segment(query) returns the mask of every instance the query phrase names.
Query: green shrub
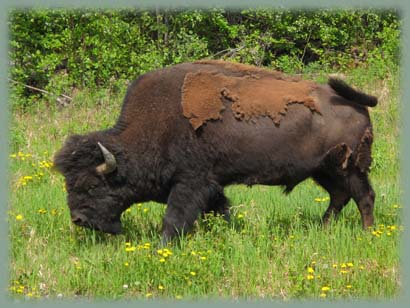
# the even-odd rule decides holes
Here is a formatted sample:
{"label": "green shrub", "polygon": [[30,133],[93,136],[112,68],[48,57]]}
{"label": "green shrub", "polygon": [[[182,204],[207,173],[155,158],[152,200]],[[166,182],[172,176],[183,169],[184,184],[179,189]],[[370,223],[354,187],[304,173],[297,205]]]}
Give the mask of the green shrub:
{"label": "green shrub", "polygon": [[207,10],[161,10],[154,11],[131,10],[103,10],[99,11],[83,10],[16,10],[10,14],[11,78],[20,83],[13,83],[13,104],[17,107],[26,107],[42,93],[28,88],[23,84],[43,89],[55,96],[69,92],[74,88],[110,87],[123,81],[134,79],[139,75],[156,68],[206,57],[227,59],[262,66],[268,66],[291,73],[299,73],[307,69],[344,70],[360,66],[376,68],[375,77],[381,78],[390,71],[397,69],[399,60],[400,19],[396,11],[353,10],[347,11],[317,10],[313,11],[261,10],[226,11],[221,9]]}

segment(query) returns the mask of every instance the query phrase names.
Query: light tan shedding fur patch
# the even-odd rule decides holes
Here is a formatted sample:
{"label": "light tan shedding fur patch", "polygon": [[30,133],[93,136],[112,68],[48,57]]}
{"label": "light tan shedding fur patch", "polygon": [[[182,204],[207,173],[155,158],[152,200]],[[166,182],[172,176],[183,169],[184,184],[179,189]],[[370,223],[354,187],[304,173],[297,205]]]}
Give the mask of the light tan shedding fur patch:
{"label": "light tan shedding fur patch", "polygon": [[[319,112],[314,102],[314,98],[310,94],[317,87],[314,83],[307,81],[296,81],[292,79],[285,79],[266,70],[257,68],[250,66],[241,65],[241,69],[250,68],[244,71],[250,72],[240,77],[232,76],[227,76],[218,72],[202,71],[186,74],[182,91],[182,97],[183,115],[188,119],[195,130],[208,120],[215,120],[222,119],[221,112],[225,109],[223,100],[231,102],[231,109],[235,117],[240,120],[246,120],[263,116],[269,116],[278,126],[281,119],[285,115],[290,104],[302,104],[313,112]],[[234,66],[239,69],[238,64]]]}
{"label": "light tan shedding fur patch", "polygon": [[187,73],[185,77],[182,92],[182,97],[183,115],[188,118],[192,126],[195,130],[208,120],[216,120],[222,118],[221,112],[224,108],[220,93],[221,83],[229,83],[229,78],[220,74],[215,75],[208,72],[198,72],[196,73]]}

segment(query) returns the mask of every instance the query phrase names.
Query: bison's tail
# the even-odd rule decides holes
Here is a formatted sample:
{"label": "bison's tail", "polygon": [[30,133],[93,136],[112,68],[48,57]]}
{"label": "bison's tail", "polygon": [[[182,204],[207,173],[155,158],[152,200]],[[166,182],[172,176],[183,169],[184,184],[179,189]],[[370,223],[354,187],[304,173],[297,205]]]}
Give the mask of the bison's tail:
{"label": "bison's tail", "polygon": [[378,101],[376,97],[364,93],[354,89],[341,79],[335,78],[329,78],[328,85],[339,95],[344,98],[365,106],[373,107],[377,105]]}

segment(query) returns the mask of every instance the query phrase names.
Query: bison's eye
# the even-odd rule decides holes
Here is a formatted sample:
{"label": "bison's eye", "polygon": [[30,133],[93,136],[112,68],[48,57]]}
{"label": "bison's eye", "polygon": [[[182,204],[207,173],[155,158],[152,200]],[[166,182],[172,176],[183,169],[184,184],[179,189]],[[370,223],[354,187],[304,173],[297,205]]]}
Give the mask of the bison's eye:
{"label": "bison's eye", "polygon": [[89,188],[87,191],[89,195],[94,196],[99,194],[99,190],[97,186],[96,186]]}

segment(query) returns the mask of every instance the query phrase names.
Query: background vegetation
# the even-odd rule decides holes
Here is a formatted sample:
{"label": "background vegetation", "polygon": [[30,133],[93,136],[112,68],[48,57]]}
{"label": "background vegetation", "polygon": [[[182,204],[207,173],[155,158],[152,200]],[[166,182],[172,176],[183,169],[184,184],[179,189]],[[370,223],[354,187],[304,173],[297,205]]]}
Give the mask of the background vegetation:
{"label": "background vegetation", "polygon": [[[53,11],[14,11],[10,16],[11,52],[11,106],[13,111],[10,145],[10,200],[9,209],[10,243],[10,266],[9,291],[12,296],[29,300],[40,298],[173,299],[224,298],[235,299],[254,298],[277,299],[381,299],[397,297],[401,290],[400,241],[402,229],[399,170],[399,49],[400,19],[394,11],[290,11],[246,10],[241,12],[209,11]],[[52,171],[52,157],[68,135],[111,127],[118,116],[128,81],[148,70],[204,57],[221,58],[275,68],[324,83],[329,72],[343,74],[347,81],[380,98],[378,106],[370,110],[375,132],[371,178],[376,192],[376,226],[370,231],[361,230],[359,213],[353,201],[347,205],[340,218],[327,229],[321,229],[320,218],[328,204],[328,195],[310,180],[301,184],[288,196],[284,196],[278,187],[255,186],[251,188],[240,185],[226,188],[226,192],[232,203],[232,223],[227,225],[222,218],[210,216],[196,224],[194,233],[164,249],[159,248],[161,224],[166,207],[155,203],[136,204],[123,214],[124,233],[116,237],[75,227],[70,222],[63,177]],[[39,88],[43,93],[26,87]]]}
{"label": "background vegetation", "polygon": [[[383,79],[386,74],[397,69],[399,48],[399,17],[395,11],[322,11],[248,10],[233,12],[216,9],[209,11],[194,10],[190,11],[162,10],[154,12],[134,10],[114,11],[78,11],[58,10],[36,11],[13,11],[10,16],[11,53],[11,78],[21,84],[13,84],[14,94],[12,103],[20,108],[32,103],[26,98],[36,99],[41,93],[26,88],[22,84],[38,87],[56,95],[72,93],[73,89],[111,87],[115,90],[122,90],[125,81],[130,80],[147,71],[177,63],[191,61],[206,57],[227,59],[262,66],[266,66],[292,73],[343,70],[369,65],[374,69],[373,78]],[[18,100],[22,95],[25,100]]]}

